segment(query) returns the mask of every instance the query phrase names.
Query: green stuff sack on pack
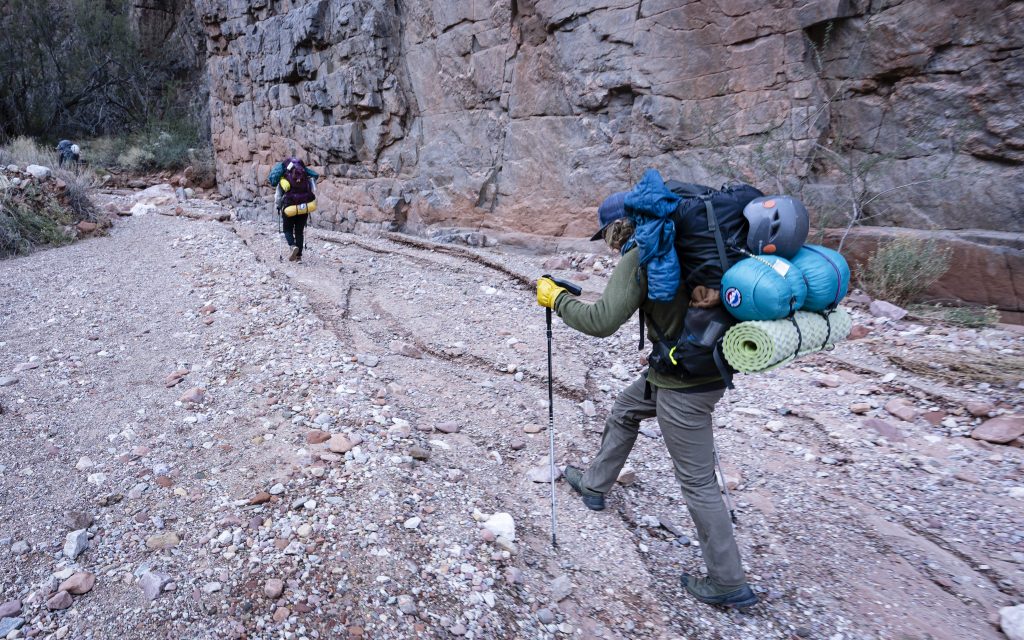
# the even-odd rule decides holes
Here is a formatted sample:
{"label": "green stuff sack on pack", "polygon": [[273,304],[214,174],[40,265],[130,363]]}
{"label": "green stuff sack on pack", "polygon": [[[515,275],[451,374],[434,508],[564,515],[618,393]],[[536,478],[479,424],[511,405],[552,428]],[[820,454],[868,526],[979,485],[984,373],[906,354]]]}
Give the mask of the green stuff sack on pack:
{"label": "green stuff sack on pack", "polygon": [[728,330],[723,339],[723,355],[731,367],[742,373],[762,372],[791,360],[798,356],[820,350],[846,338],[852,326],[852,317],[840,307],[828,314],[827,318],[821,314],[799,311],[794,314],[794,321],[786,320],[740,322]]}

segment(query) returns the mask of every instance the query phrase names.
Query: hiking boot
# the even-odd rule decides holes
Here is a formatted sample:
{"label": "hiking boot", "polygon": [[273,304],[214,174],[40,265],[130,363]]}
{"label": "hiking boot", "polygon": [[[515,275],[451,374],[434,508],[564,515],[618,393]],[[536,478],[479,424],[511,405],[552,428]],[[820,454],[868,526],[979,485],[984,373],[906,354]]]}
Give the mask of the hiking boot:
{"label": "hiking boot", "polygon": [[298,261],[301,256],[300,248],[293,246],[290,254],[288,260],[292,262]]}
{"label": "hiking boot", "polygon": [[699,578],[685,573],[680,578],[681,586],[691,595],[701,602],[705,604],[730,608],[743,609],[756,605],[760,600],[747,583],[738,587],[723,587],[716,584],[708,577]]}
{"label": "hiking boot", "polygon": [[578,468],[571,466],[566,466],[564,470],[564,475],[568,483],[575,491],[581,495],[582,501],[586,507],[592,510],[599,511],[605,509],[605,500],[603,494],[587,489],[582,484],[583,471]]}

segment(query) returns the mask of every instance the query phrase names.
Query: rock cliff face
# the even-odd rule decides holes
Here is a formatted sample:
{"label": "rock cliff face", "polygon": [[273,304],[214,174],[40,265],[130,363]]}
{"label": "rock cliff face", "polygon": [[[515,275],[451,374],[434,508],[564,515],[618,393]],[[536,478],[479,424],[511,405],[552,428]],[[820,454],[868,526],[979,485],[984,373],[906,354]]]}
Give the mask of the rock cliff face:
{"label": "rock cliff face", "polygon": [[195,0],[207,35],[211,117],[220,189],[253,212],[269,212],[271,193],[264,181],[270,165],[288,153],[299,154],[325,175],[319,224],[343,230],[366,225],[414,228],[430,224],[576,236],[592,231],[595,205],[610,191],[627,188],[650,166],[679,179],[715,184],[741,178],[767,190],[800,193],[824,225],[843,226],[856,207],[867,224],[950,230],[1024,231],[1024,132],[1019,106],[1024,102],[1024,36],[1014,26],[1024,22],[1024,4],[1007,0],[848,0],[772,1],[600,0],[590,3],[541,0],[274,1]]}

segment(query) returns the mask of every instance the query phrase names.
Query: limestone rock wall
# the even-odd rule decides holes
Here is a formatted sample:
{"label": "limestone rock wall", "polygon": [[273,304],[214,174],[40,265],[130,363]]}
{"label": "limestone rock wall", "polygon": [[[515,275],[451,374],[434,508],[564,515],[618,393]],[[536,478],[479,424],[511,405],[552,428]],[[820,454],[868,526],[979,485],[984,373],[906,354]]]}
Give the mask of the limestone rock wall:
{"label": "limestone rock wall", "polygon": [[855,211],[863,223],[938,230],[971,229],[1024,233],[1024,156],[1022,30],[1024,3],[1006,0],[599,0],[583,3],[560,0],[253,0],[194,0],[207,36],[211,123],[220,189],[251,214],[270,214],[271,191],[264,181],[271,164],[289,153],[301,155],[325,175],[317,224],[345,230],[367,225],[415,229],[428,225],[580,236],[594,229],[594,206],[610,191],[625,189],[652,165],[671,177],[713,184],[741,178],[767,190],[801,194],[823,226],[844,226]]}

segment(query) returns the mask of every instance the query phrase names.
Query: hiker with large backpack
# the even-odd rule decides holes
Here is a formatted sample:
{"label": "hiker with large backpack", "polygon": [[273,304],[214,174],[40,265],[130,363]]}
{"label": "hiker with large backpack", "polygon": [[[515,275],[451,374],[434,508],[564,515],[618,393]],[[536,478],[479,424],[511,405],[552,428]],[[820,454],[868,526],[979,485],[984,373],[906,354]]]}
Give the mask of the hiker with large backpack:
{"label": "hiker with large backpack", "polygon": [[[730,371],[721,356],[721,337],[735,321],[721,305],[719,291],[722,274],[740,257],[751,225],[743,213],[745,205],[763,193],[745,184],[718,190],[675,182],[665,184],[658,173],[650,169],[632,191],[610,195],[598,209],[600,229],[591,240],[602,239],[622,256],[599,300],[585,304],[547,277],[537,280],[537,303],[552,309],[568,326],[595,337],[608,337],[640,311],[642,349],[645,324],[654,342],[647,371],[619,394],[607,418],[600,449],[586,470],[569,465],[564,470],[567,481],[590,510],[603,510],[607,493],[611,490],[636,440],[641,420],[657,417],[689,511],[694,521],[708,575],[705,579],[683,573],[681,583],[687,592],[706,604],[745,609],[759,600],[747,583],[727,509],[716,481],[712,413],[730,381]],[[758,224],[760,242],[787,243],[791,224],[772,223],[765,230]]]}
{"label": "hiker with large backpack", "polygon": [[58,144],[56,148],[58,155],[58,164],[59,168],[63,168],[65,164],[75,167],[80,163],[80,147],[69,140],[63,139]]}
{"label": "hiker with large backpack", "polygon": [[282,216],[283,232],[287,243],[291,248],[289,261],[301,261],[304,244],[304,230],[310,214],[316,210],[316,179],[320,176],[296,157],[290,157],[272,167],[268,180],[275,189],[275,210]]}

